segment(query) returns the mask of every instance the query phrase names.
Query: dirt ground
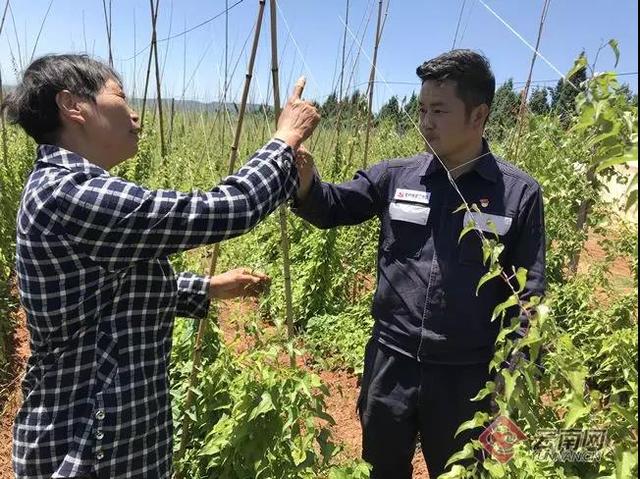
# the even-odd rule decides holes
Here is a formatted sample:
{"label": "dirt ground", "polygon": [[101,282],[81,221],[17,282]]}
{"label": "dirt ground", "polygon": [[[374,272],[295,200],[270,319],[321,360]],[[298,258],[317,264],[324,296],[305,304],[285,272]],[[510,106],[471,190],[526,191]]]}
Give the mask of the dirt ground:
{"label": "dirt ground", "polygon": [[18,326],[14,331],[11,338],[11,349],[12,353],[10,369],[13,377],[9,383],[2,386],[0,394],[0,479],[6,479],[13,478],[11,461],[12,433],[13,420],[21,404],[20,384],[23,376],[25,364],[29,356],[29,337],[26,326],[26,317],[23,310],[19,309],[12,313],[10,320],[15,322]]}

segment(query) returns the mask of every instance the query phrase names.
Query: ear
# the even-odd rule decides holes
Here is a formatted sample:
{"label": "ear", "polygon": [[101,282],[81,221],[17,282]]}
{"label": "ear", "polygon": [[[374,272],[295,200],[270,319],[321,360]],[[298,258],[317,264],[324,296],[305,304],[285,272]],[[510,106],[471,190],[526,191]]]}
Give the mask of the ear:
{"label": "ear", "polygon": [[483,130],[485,122],[488,117],[489,113],[490,113],[489,108],[486,104],[481,104],[473,110],[471,117],[473,126]]}
{"label": "ear", "polygon": [[63,90],[56,94],[55,100],[63,123],[70,122],[75,123],[80,125],[84,125],[86,120],[83,106],[81,99],[67,90]]}

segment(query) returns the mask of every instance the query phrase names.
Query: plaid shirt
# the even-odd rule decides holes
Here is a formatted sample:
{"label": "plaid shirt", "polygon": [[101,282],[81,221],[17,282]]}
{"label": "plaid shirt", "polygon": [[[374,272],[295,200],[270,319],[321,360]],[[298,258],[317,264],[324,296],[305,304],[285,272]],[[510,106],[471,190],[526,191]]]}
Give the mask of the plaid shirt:
{"label": "plaid shirt", "polygon": [[170,356],[173,319],[177,315],[204,319],[208,310],[208,278],[189,273],[175,274],[167,257],[172,254],[231,238],[248,231],[294,193],[298,182],[291,148],[279,140],[272,140],[235,174],[209,192],[151,191],[110,174],[78,155],[55,146],[39,145],[36,165],[25,186],[17,219],[17,267],[21,302],[27,313],[32,352],[23,385],[24,402],[15,420],[13,458],[17,478],[60,478],[95,474],[101,478],[169,478],[172,471],[172,420],[167,370]]}

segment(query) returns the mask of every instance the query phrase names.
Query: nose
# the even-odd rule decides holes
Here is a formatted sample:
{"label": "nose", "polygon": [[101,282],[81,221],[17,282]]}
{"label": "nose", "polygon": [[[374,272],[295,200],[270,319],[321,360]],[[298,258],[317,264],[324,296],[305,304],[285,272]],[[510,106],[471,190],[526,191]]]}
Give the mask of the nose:
{"label": "nose", "polygon": [[426,113],[422,113],[420,117],[420,118],[423,128],[430,130],[434,128],[434,126],[431,115],[430,115]]}
{"label": "nose", "polygon": [[137,112],[132,110],[130,116],[132,121],[137,125],[139,125],[139,116]]}

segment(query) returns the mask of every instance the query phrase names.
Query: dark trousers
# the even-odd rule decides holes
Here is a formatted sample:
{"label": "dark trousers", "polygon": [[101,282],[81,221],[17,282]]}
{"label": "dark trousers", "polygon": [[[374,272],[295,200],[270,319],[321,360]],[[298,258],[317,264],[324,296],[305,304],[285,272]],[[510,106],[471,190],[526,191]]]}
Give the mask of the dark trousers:
{"label": "dark trousers", "polygon": [[489,377],[488,364],[470,365],[438,365],[421,363],[381,345],[374,338],[367,346],[364,371],[358,409],[363,431],[363,459],[373,466],[371,479],[410,479],[412,475],[412,462],[419,432],[422,450],[432,479],[443,473],[448,459],[472,438],[477,438],[482,431],[470,431],[454,437],[456,431],[463,422],[472,418],[477,410],[490,411],[490,398],[477,402],[470,401],[484,386]]}

